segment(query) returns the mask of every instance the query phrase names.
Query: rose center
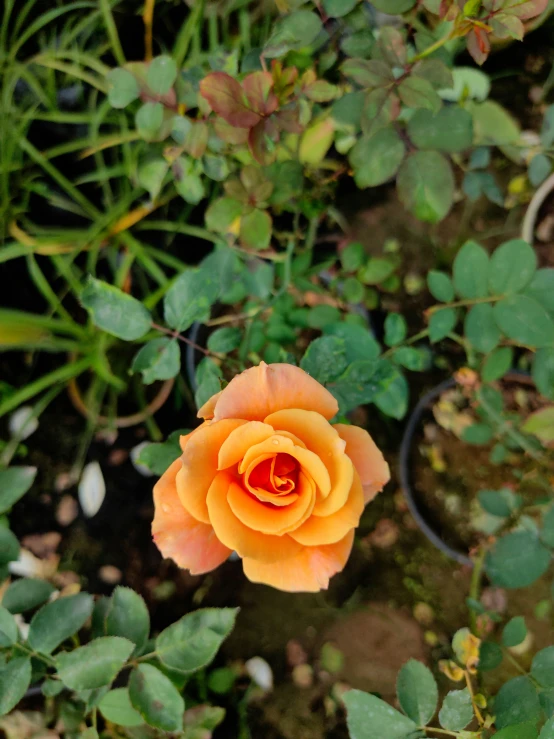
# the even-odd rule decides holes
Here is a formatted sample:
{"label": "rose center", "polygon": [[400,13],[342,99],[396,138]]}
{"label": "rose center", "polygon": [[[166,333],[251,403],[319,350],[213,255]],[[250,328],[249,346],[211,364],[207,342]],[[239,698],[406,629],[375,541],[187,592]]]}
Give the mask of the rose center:
{"label": "rose center", "polygon": [[260,461],[249,474],[244,475],[244,481],[247,488],[256,495],[262,494],[267,502],[273,497],[287,496],[294,492],[298,481],[298,461],[290,455],[285,453],[279,453]]}

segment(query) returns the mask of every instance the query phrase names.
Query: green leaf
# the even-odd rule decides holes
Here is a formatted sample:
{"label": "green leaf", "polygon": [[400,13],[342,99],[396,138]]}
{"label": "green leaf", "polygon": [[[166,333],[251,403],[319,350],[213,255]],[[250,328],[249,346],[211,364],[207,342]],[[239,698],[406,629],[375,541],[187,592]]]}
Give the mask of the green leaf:
{"label": "green leaf", "polygon": [[164,731],[181,731],[183,727],[183,717],[185,706],[184,700],[172,683],[165,675],[152,665],[146,664],[140,664],[131,673],[128,687],[130,699],[132,706],[149,725]]}
{"label": "green leaf", "polygon": [[472,145],[473,133],[473,121],[471,115],[461,108],[457,107],[444,107],[434,115],[431,111],[423,109],[417,110],[408,123],[408,134],[414,145],[420,149],[428,149],[451,153],[463,151]]}
{"label": "green leaf", "polygon": [[210,398],[221,390],[221,385],[220,381],[217,377],[209,376],[199,383],[195,395],[195,403],[197,408],[200,409]]}
{"label": "green leaf", "polygon": [[[524,724],[519,724],[506,727],[502,729],[494,734],[495,739],[538,739],[538,733],[535,723],[526,723]],[[554,737],[553,733],[552,737]]]}
{"label": "green leaf", "polygon": [[365,289],[362,283],[358,279],[357,277],[352,276],[343,281],[341,286],[344,299],[350,304],[354,305],[363,301],[365,293]]}
{"label": "green leaf", "polygon": [[242,338],[242,332],[240,328],[236,327],[224,327],[216,330],[208,337],[207,347],[212,352],[226,354],[236,349],[240,345]]}
{"label": "green leaf", "polygon": [[531,281],[524,290],[525,294],[534,299],[546,309],[549,313],[554,314],[554,268],[544,268],[535,272]]}
{"label": "green leaf", "polygon": [[471,722],[474,716],[473,708],[470,694],[467,688],[462,690],[450,691],[445,698],[439,713],[439,721],[441,726],[446,729],[452,731],[461,731]]}
{"label": "green leaf", "polygon": [[325,336],[316,339],[310,343],[300,363],[300,367],[322,384],[335,380],[348,366],[346,355],[345,340],[336,336]]}
{"label": "green leaf", "polygon": [[454,85],[454,80],[452,72],[444,62],[435,58],[425,58],[416,64],[412,70],[412,74],[425,79],[430,82],[435,89],[442,90],[445,88],[450,88]]}
{"label": "green leaf", "polygon": [[387,346],[392,347],[402,343],[406,337],[408,329],[406,321],[402,315],[397,313],[389,313],[385,320],[384,326],[385,332],[384,341]]}
{"label": "green leaf", "polygon": [[7,714],[14,708],[24,696],[26,691],[30,684],[32,672],[30,659],[22,657],[13,659],[8,663],[0,666],[0,716]]}
{"label": "green leaf", "polygon": [[491,100],[487,100],[483,103],[469,102],[465,108],[473,115],[474,129],[474,146],[491,145],[502,146],[515,143],[519,139],[520,131],[518,124],[499,104]]}
{"label": "green leaf", "polygon": [[[554,717],[551,717],[546,723],[542,729],[539,735],[538,739],[554,739]],[[529,739],[535,739],[530,734]],[[514,736],[513,739],[518,739],[518,737]],[[522,739],[527,739],[527,737],[522,737]]]}
{"label": "green leaf", "polygon": [[481,372],[483,381],[488,383],[496,381],[502,377],[511,369],[513,362],[513,351],[512,347],[501,347],[494,350],[484,361]]}
{"label": "green leaf", "polygon": [[169,165],[165,159],[161,158],[157,158],[149,161],[141,165],[138,170],[137,177],[139,185],[145,189],[149,193],[151,200],[155,200],[161,190],[164,179],[169,169]]}
{"label": "green leaf", "polygon": [[483,641],[480,646],[478,670],[483,672],[495,669],[503,662],[503,655],[502,650],[499,645],[493,642],[487,642]]}
{"label": "green leaf", "polygon": [[238,201],[231,198],[224,197],[213,201],[208,208],[205,215],[206,225],[208,229],[217,233],[226,233],[235,220],[241,216],[243,209],[243,204]]}
{"label": "green leaf", "polygon": [[448,303],[454,301],[454,288],[451,278],[446,273],[438,271],[432,270],[427,275],[427,282],[430,293],[435,299],[441,302]]}
{"label": "green leaf", "polygon": [[543,688],[554,688],[554,646],[550,646],[540,651],[534,656],[531,668],[531,675]]}
{"label": "green leaf", "polygon": [[362,326],[340,322],[328,324],[323,328],[323,334],[337,337],[344,340],[345,351],[347,364],[349,365],[358,360],[374,360],[381,354],[381,348],[368,329]]}
{"label": "green leaf", "polygon": [[488,425],[481,423],[477,423],[465,428],[464,429],[461,436],[462,440],[469,444],[478,445],[483,445],[489,443],[493,436],[492,429]]}
{"label": "green leaf", "polygon": [[532,413],[526,420],[520,429],[526,433],[532,434],[538,438],[544,446],[550,446],[554,441],[554,406],[547,406]]}
{"label": "green leaf", "polygon": [[532,371],[533,380],[541,394],[554,401],[554,348],[546,348],[540,349],[536,352]]}
{"label": "green leaf", "polygon": [[500,689],[494,701],[494,708],[496,716],[495,724],[498,729],[527,722],[536,724],[541,715],[541,708],[536,689],[530,679],[526,676],[520,676],[506,682]]}
{"label": "green leaf", "polygon": [[537,259],[534,249],[526,242],[520,239],[514,239],[503,244],[496,249],[490,258],[488,280],[489,288],[491,295],[507,295],[519,292],[529,284],[536,271],[537,265]]}
{"label": "green leaf", "polygon": [[488,287],[487,283],[489,262],[489,258],[487,253],[483,247],[475,242],[470,240],[465,243],[457,254],[453,264],[453,279],[456,292],[461,298],[472,299],[484,297],[488,296]]}
{"label": "green leaf", "polygon": [[407,412],[409,396],[409,389],[408,384],[403,374],[395,368],[392,368],[390,373],[383,381],[378,384],[377,391],[373,400],[375,404],[385,415],[399,420],[403,418]]}
{"label": "green leaf", "polygon": [[203,322],[208,319],[211,306],[216,300],[219,293],[219,281],[205,269],[200,268],[185,271],[180,275],[167,292],[164,299],[164,314],[167,324],[172,328],[180,332],[184,331],[196,321]]}
{"label": "green leaf", "polygon": [[101,700],[97,706],[105,719],[120,726],[131,727],[142,725],[144,722],[142,717],[132,706],[127,688],[118,688],[109,691]]}
{"label": "green leaf", "polygon": [[146,75],[146,83],[151,92],[160,96],[166,95],[172,87],[177,76],[177,67],[175,61],[170,57],[166,55],[162,55],[155,58],[149,63]]}
{"label": "green leaf", "polygon": [[2,606],[12,613],[21,613],[35,608],[43,603],[48,599],[55,589],[51,584],[43,580],[24,578],[11,583],[6,590],[2,599]]}
{"label": "green leaf", "polygon": [[4,513],[10,509],[31,487],[35,479],[37,471],[37,467],[25,466],[13,466],[6,469],[0,470],[0,514]]}
{"label": "green leaf", "polygon": [[360,0],[323,0],[323,8],[326,14],[331,17],[342,17],[351,12]]}
{"label": "green leaf", "polygon": [[263,56],[267,58],[277,58],[292,50],[297,50],[310,45],[322,30],[322,20],[316,13],[306,10],[299,10],[281,17],[274,25],[272,33],[263,50]]}
{"label": "green leaf", "polygon": [[151,443],[141,449],[137,459],[138,464],[146,466],[155,475],[161,476],[167,469],[182,453],[179,443],[179,436],[190,432],[186,430],[174,432],[166,442],[162,443]]}
{"label": "green leaf", "polygon": [[93,597],[86,593],[80,593],[75,595],[61,598],[42,607],[33,617],[30,624],[28,639],[29,646],[35,651],[50,655],[60,644],[80,630],[92,613],[93,605]]}
{"label": "green leaf", "polygon": [[76,691],[97,689],[113,682],[133,651],[135,645],[127,639],[116,636],[108,636],[95,639],[85,646],[77,648],[72,651],[59,653],[56,659],[56,665],[60,679],[71,689]]}
{"label": "green leaf", "polygon": [[420,726],[424,726],[428,724],[434,715],[437,708],[438,698],[438,690],[436,682],[430,670],[424,664],[411,658],[401,669],[398,675],[396,688],[400,706],[410,719]]}
{"label": "green leaf", "polygon": [[389,87],[394,81],[394,76],[388,64],[381,60],[371,60],[351,58],[346,60],[341,67],[342,73],[348,78],[364,88],[373,89],[380,87]]}
{"label": "green leaf", "polygon": [[524,617],[520,616],[512,618],[505,626],[502,633],[502,642],[505,647],[514,647],[522,643],[525,639],[527,635],[527,629]]}
{"label": "green leaf", "polygon": [[403,13],[412,8],[415,4],[416,0],[373,0],[372,5],[377,9],[387,14],[394,15]]}
{"label": "green leaf", "polygon": [[494,305],[494,317],[498,326],[507,337],[521,344],[539,348],[554,344],[554,321],[542,306],[533,299],[525,295],[515,294],[501,300]]}
{"label": "green leaf", "polygon": [[431,356],[429,351],[424,348],[418,348],[406,346],[397,348],[393,356],[394,361],[409,370],[420,372],[429,369]]}
{"label": "green leaf", "polygon": [[476,350],[483,353],[488,353],[496,348],[501,338],[501,333],[494,319],[493,308],[491,304],[485,303],[475,305],[467,312],[464,324],[464,332],[467,339]]}
{"label": "green leaf", "polygon": [[207,682],[209,690],[220,695],[224,695],[230,692],[233,688],[237,679],[237,673],[232,669],[227,667],[223,667],[210,671]]}
{"label": "green leaf", "polygon": [[147,141],[154,141],[158,136],[163,123],[164,113],[164,106],[159,102],[147,102],[140,107],[135,116],[135,125],[140,136]]}
{"label": "green leaf", "polygon": [[205,196],[205,189],[201,177],[197,174],[193,172],[188,174],[182,174],[175,179],[175,187],[177,191],[186,202],[194,205],[200,202]]}
{"label": "green leaf", "polygon": [[110,70],[106,77],[108,88],[108,99],[112,107],[120,109],[124,108],[140,96],[140,88],[137,80],[132,73],[125,69],[119,68]]}
{"label": "green leaf", "polygon": [[134,357],[131,367],[131,372],[141,372],[144,384],[150,384],[158,380],[166,380],[174,377],[179,373],[181,364],[180,357],[180,352],[177,340],[164,337],[149,341],[145,344]]}
{"label": "green leaf", "polygon": [[151,324],[151,317],[149,312],[141,302],[110,284],[89,276],[80,297],[83,305],[90,313],[95,325],[112,335],[127,341],[132,341],[140,338],[150,330]]}
{"label": "green leaf", "polygon": [[260,250],[266,249],[270,245],[272,230],[272,221],[271,217],[267,211],[255,208],[248,213],[242,216],[240,227],[240,240],[243,245],[248,248]]}
{"label": "green leaf", "polygon": [[377,257],[370,257],[366,265],[359,270],[358,277],[365,285],[379,285],[386,281],[394,272],[396,268],[396,263],[389,259]]}
{"label": "green leaf", "polygon": [[[452,69],[453,85],[441,90],[440,94],[443,99],[452,102],[463,102],[467,99],[483,102],[488,98],[491,86],[490,76],[478,69],[470,67],[457,67]],[[469,111],[473,114],[473,108]]]}
{"label": "green leaf", "polygon": [[346,707],[349,733],[351,739],[406,739],[416,730],[417,726],[411,719],[405,716],[377,697],[359,690],[350,690],[343,695],[343,701]]}
{"label": "green leaf", "polygon": [[400,82],[397,89],[401,101],[409,108],[420,108],[429,110],[433,113],[437,113],[440,109],[442,105],[442,100],[430,82],[423,78],[412,75]]}
{"label": "green leaf", "polygon": [[19,632],[17,624],[13,616],[4,606],[0,606],[0,648],[10,647],[18,641],[19,636]]}
{"label": "green leaf", "polygon": [[366,254],[364,246],[359,242],[351,242],[340,252],[340,258],[343,269],[347,272],[354,272],[360,268],[364,263],[366,258]]}
{"label": "green leaf", "polygon": [[148,610],[143,598],[131,588],[121,586],[117,586],[112,594],[106,617],[106,635],[124,637],[136,645],[136,652],[140,652],[148,637],[150,630],[150,620]]}
{"label": "green leaf", "polygon": [[487,555],[486,562],[486,570],[493,583],[501,587],[512,588],[526,587],[534,582],[546,572],[550,564],[551,554],[534,533],[529,531],[514,531],[498,539]]}
{"label": "green leaf", "polygon": [[536,154],[529,163],[528,168],[528,174],[529,180],[534,187],[538,187],[548,176],[552,170],[551,160],[543,154]]}
{"label": "green leaf", "polygon": [[392,126],[379,129],[373,136],[363,135],[349,153],[349,161],[354,171],[354,178],[357,186],[362,189],[379,185],[385,183],[396,174],[404,158],[406,150],[405,145],[397,132]]}
{"label": "green leaf", "polygon": [[19,542],[17,538],[10,529],[4,526],[0,526],[0,565],[3,565],[18,559],[20,550]]}
{"label": "green leaf", "polygon": [[518,510],[523,502],[521,496],[516,494],[509,488],[502,488],[498,490],[483,490],[478,493],[478,499],[480,504],[485,511],[493,516],[502,517],[508,517]]}
{"label": "green leaf", "polygon": [[412,154],[405,160],[400,168],[397,179],[397,186],[399,198],[407,209],[420,220],[432,223],[436,223],[442,220],[447,214],[452,206],[454,194],[454,177],[450,163],[440,153],[433,151],[419,151]]}
{"label": "green leaf", "polygon": [[444,338],[453,331],[457,323],[458,318],[456,310],[453,308],[444,308],[432,313],[429,322],[429,335],[432,343],[436,343]]}
{"label": "green leaf", "polygon": [[234,627],[238,609],[234,608],[200,609],[186,615],[160,633],[156,640],[156,651],[159,659],[168,668],[187,674],[194,672],[208,665],[214,658],[222,643]]}

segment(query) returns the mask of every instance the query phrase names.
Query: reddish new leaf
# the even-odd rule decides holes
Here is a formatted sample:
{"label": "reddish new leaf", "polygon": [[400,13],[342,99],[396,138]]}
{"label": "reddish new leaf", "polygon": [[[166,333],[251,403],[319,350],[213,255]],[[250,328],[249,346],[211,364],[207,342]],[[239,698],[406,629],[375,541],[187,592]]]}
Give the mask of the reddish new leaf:
{"label": "reddish new leaf", "polygon": [[239,82],[224,72],[214,72],[207,75],[200,83],[200,93],[209,103],[212,109],[232,126],[248,129],[256,125],[260,119],[260,115],[246,105],[243,90]]}
{"label": "reddish new leaf", "polygon": [[234,127],[221,118],[217,118],[214,122],[214,130],[218,137],[223,141],[230,144],[237,145],[246,144],[248,140],[248,129]]}
{"label": "reddish new leaf", "polygon": [[528,20],[542,14],[547,8],[548,4],[548,0],[484,0],[483,4],[486,10],[490,13],[503,12],[515,16],[522,20]]}
{"label": "reddish new leaf", "polygon": [[250,109],[261,116],[267,116],[274,112],[278,106],[278,102],[277,98],[273,92],[273,80],[272,76],[269,72],[257,71],[248,75],[242,82],[242,88],[245,93]]}
{"label": "reddish new leaf", "polygon": [[490,52],[490,40],[487,33],[482,29],[478,27],[474,27],[467,36],[467,49],[477,64],[482,65],[487,58]]}
{"label": "reddish new leaf", "polygon": [[250,130],[248,140],[250,151],[257,162],[262,165],[270,164],[273,159],[274,147],[271,132],[275,125],[269,119],[262,119],[259,123]]}

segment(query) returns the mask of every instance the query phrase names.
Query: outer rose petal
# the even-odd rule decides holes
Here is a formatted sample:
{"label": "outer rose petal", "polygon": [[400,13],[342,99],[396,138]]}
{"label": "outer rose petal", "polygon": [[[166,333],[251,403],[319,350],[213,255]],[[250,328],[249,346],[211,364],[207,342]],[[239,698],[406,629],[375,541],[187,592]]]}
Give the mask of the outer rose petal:
{"label": "outer rose petal", "polygon": [[175,482],[176,475],[181,466],[180,460],[176,460],[168,469],[154,487],[155,514],[152,526],[153,538],[163,556],[172,559],[181,567],[188,569],[194,575],[203,574],[214,569],[227,559],[231,551],[218,540],[212,526],[196,521],[183,507],[178,497]]}
{"label": "outer rose petal", "polygon": [[355,474],[350,494],[346,503],[339,511],[328,516],[321,516],[313,515],[298,528],[290,533],[295,540],[306,546],[315,546],[323,544],[329,544],[339,541],[351,530],[358,526],[361,515],[364,509],[364,495],[359,476]]}
{"label": "outer rose petal", "polygon": [[319,383],[301,369],[292,365],[279,363],[268,365],[263,362],[258,366],[251,368],[236,376],[215,400],[215,407],[212,399],[198,411],[199,417],[208,418],[213,410],[213,416],[216,421],[228,418],[238,418],[261,421],[272,412],[287,408],[293,408],[317,411],[329,420],[338,412],[338,404],[334,397]]}
{"label": "outer rose petal", "polygon": [[214,415],[215,406],[221,395],[223,391],[219,391],[219,392],[213,395],[200,409],[197,414],[198,418],[202,418],[206,420],[213,419]]}
{"label": "outer rose petal", "polygon": [[371,501],[390,479],[390,469],[382,454],[369,434],[363,429],[350,425],[336,424],[334,427],[346,444],[345,452],[352,461],[360,477],[364,490],[365,503]]}
{"label": "outer rose petal", "polygon": [[273,562],[293,556],[301,550],[301,546],[287,535],[281,536],[266,535],[251,529],[241,522],[232,511],[227,500],[228,493],[231,486],[238,487],[231,476],[224,472],[219,472],[215,478],[208,492],[207,503],[213,525],[218,537],[242,557],[252,557],[264,562]]}
{"label": "outer rose petal", "polygon": [[210,520],[206,503],[206,497],[210,486],[217,472],[218,457],[219,451],[223,443],[232,431],[246,422],[241,420],[226,420],[221,422],[211,422],[203,424],[200,428],[190,435],[181,458],[182,466],[177,475],[176,482],[178,494],[182,504],[193,517],[202,522],[209,524]]}
{"label": "outer rose petal", "polygon": [[317,592],[328,587],[330,577],[343,569],[351,552],[355,531],[351,531],[340,541],[333,544],[314,547],[305,547],[296,555],[283,561],[272,563],[265,563],[249,558],[243,558],[243,567],[246,577],[253,582],[266,584],[281,590],[289,592]]}

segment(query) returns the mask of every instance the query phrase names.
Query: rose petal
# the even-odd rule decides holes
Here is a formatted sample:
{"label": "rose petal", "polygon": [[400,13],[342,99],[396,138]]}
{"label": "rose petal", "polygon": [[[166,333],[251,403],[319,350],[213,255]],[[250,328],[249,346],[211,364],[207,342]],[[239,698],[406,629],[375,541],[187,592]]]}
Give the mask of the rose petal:
{"label": "rose petal", "polygon": [[342,539],[349,531],[358,526],[365,505],[363,490],[359,477],[356,473],[347,502],[340,510],[328,516],[313,515],[297,529],[290,532],[291,536],[302,545],[309,546],[315,546],[323,544],[332,544]]}
{"label": "rose petal", "polygon": [[223,391],[219,391],[219,392],[213,395],[198,411],[197,416],[206,420],[213,419],[215,407]]}
{"label": "rose petal", "polygon": [[205,423],[189,436],[183,454],[180,459],[183,465],[177,475],[176,482],[178,494],[182,504],[189,513],[199,521],[209,524],[210,520],[206,503],[206,496],[217,471],[218,457],[221,446],[231,432],[247,422],[240,420],[224,420],[226,421]]}
{"label": "rose petal", "polygon": [[288,454],[295,458],[303,470],[310,475],[323,495],[327,495],[330,489],[330,480],[328,471],[323,463],[316,454],[294,444],[290,438],[275,434],[262,442],[253,446],[247,450],[239,467],[239,473],[243,474],[258,457],[267,459],[267,455],[282,453]]}
{"label": "rose petal", "polygon": [[212,526],[196,521],[183,507],[178,496],[175,481],[177,473],[181,467],[181,460],[176,460],[163,475],[154,488],[155,515],[152,525],[153,539],[164,557],[171,558],[180,566],[187,569],[195,575],[211,571],[222,563],[231,554],[231,550],[222,544],[216,536]]}
{"label": "rose petal", "polygon": [[255,421],[247,423],[231,432],[227,438],[223,443],[219,452],[218,461],[218,469],[221,470],[228,468],[240,462],[250,447],[266,440],[274,434],[274,429],[270,426],[264,423]]}
{"label": "rose petal", "polygon": [[366,503],[373,499],[390,479],[390,469],[381,452],[367,431],[356,426],[337,424],[334,427],[346,444],[345,452],[352,461],[360,477],[364,490],[364,497]]}
{"label": "rose petal", "polygon": [[345,453],[345,443],[333,426],[318,413],[297,409],[279,411],[267,417],[266,422],[279,430],[275,433],[281,434],[281,427],[291,432],[305,443],[308,450],[314,452],[327,468],[330,478],[330,493],[324,497],[318,496],[313,514],[325,516],[336,512],[345,505],[352,486],[354,472],[352,463]]}
{"label": "rose petal", "polygon": [[315,487],[312,482],[303,472],[299,471],[296,489],[298,499],[286,506],[276,507],[270,504],[263,503],[235,483],[230,486],[227,498],[231,509],[237,518],[252,530],[267,534],[280,536],[297,528],[311,515],[315,501]]}
{"label": "rose petal", "polygon": [[317,592],[328,587],[330,577],[343,569],[351,552],[355,532],[351,531],[340,541],[333,544],[314,547],[305,547],[298,554],[283,561],[278,561],[271,563],[266,563],[250,558],[243,559],[243,567],[246,577],[253,582],[266,584],[281,590],[289,592]]}
{"label": "rose petal", "polygon": [[218,538],[242,557],[248,556],[264,562],[273,562],[293,556],[301,550],[301,546],[287,535],[281,536],[271,536],[252,530],[236,517],[231,509],[227,499],[230,488],[235,484],[229,474],[220,471],[216,476],[208,492],[207,503],[213,527],[217,534]]}
{"label": "rose petal", "polygon": [[[268,365],[263,362],[259,366],[251,368],[236,376],[215,400],[214,419],[237,418],[262,421],[271,413],[286,408],[296,408],[316,411],[329,420],[339,411],[337,401],[324,387],[300,368],[287,364],[274,364]],[[209,417],[212,405],[206,411],[204,406],[199,413],[199,417]]]}

